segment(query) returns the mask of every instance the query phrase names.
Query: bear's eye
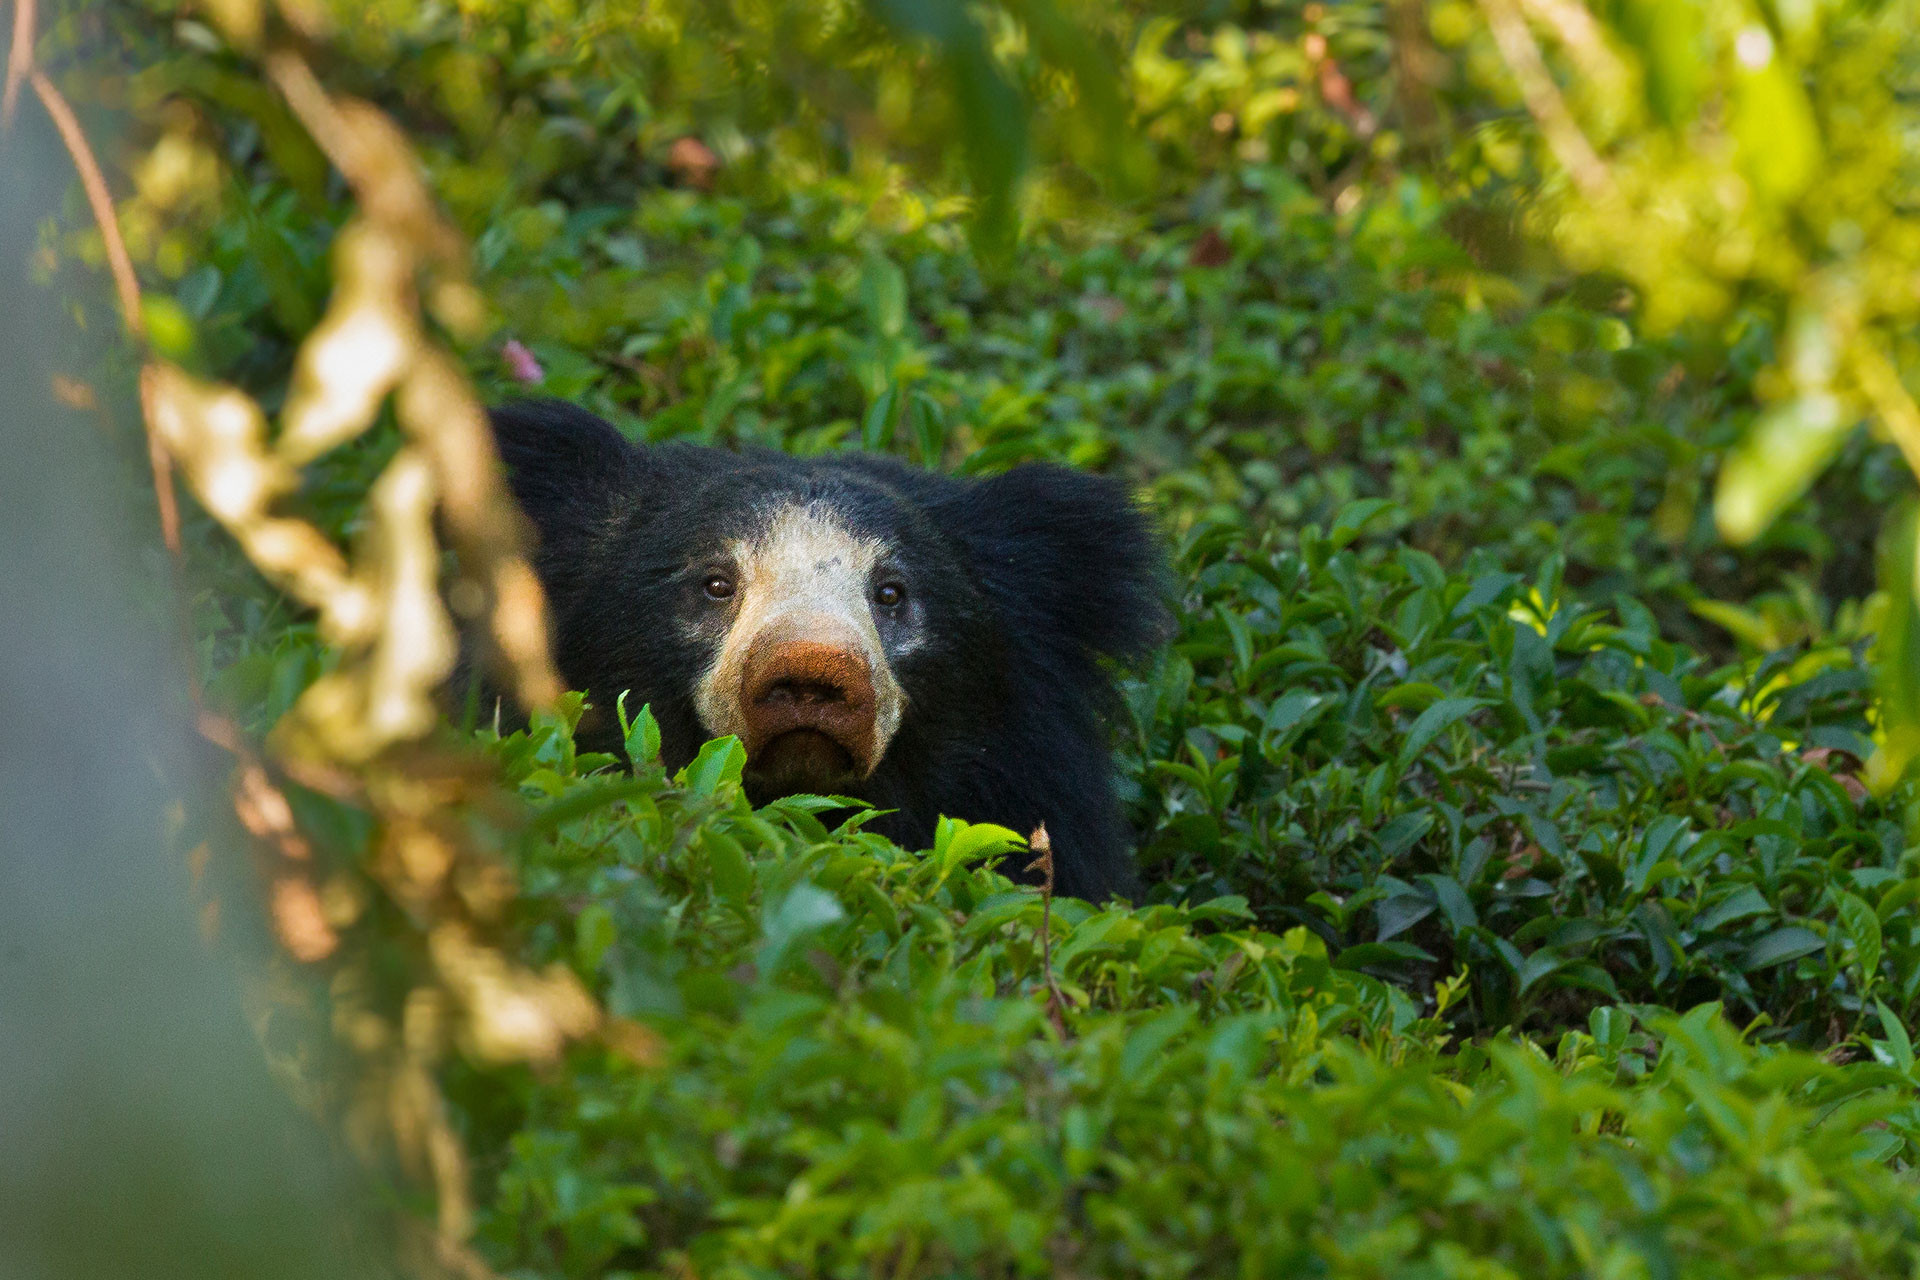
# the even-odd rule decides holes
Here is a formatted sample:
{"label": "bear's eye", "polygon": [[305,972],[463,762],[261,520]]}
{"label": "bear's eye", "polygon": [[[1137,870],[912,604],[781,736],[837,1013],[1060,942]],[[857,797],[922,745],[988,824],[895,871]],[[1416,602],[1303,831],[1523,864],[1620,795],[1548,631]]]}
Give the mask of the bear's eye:
{"label": "bear's eye", "polygon": [[897,582],[886,582],[877,587],[874,593],[874,598],[877,604],[884,608],[895,608],[904,602],[907,593],[904,585]]}
{"label": "bear's eye", "polygon": [[720,574],[712,574],[705,579],[702,585],[705,595],[712,600],[724,600],[732,597],[735,592],[735,584],[730,578]]}

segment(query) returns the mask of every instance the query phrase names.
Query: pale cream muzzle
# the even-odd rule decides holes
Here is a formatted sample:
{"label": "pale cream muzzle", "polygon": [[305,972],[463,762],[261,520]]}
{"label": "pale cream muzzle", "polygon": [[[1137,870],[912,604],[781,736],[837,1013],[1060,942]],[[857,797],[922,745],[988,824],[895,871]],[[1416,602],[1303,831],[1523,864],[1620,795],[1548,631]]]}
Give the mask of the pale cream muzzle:
{"label": "pale cream muzzle", "polygon": [[734,617],[718,654],[698,685],[695,708],[710,735],[739,735],[749,756],[749,777],[772,792],[829,790],[869,776],[879,764],[900,721],[905,699],[888,663],[870,606],[873,569],[885,548],[844,528],[824,507],[791,506],[778,513],[760,537],[730,546],[735,568]]}

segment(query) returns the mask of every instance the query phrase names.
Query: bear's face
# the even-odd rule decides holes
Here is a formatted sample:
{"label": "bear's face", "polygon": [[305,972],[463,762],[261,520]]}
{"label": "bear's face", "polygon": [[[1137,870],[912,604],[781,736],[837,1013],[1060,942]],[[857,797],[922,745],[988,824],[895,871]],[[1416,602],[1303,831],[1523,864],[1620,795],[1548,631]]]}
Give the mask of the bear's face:
{"label": "bear's face", "polygon": [[[973,636],[986,605],[945,536],[884,487],[851,475],[789,473],[783,467],[730,467],[723,485],[693,487],[704,494],[675,589],[674,628],[696,656],[691,704],[704,736],[737,735],[748,753],[750,784],[764,795],[855,791],[879,769],[916,700],[935,696],[930,681],[978,683],[989,664],[963,661],[954,645]],[[652,537],[656,521],[641,521],[630,536]]]}
{"label": "bear's face", "polygon": [[730,540],[721,553],[702,558],[701,607],[688,630],[714,654],[696,687],[695,704],[702,726],[710,735],[739,735],[757,774],[778,790],[831,790],[869,776],[883,757],[902,717],[904,695],[890,658],[915,644],[924,627],[924,611],[910,596],[888,544],[848,529],[828,504],[795,502],[779,505],[754,534]]}
{"label": "bear's face", "polygon": [[747,792],[757,802],[797,792],[849,795],[885,811],[872,825],[906,844],[927,840],[941,814],[1028,830],[1048,822],[1063,891],[1099,895],[1128,881],[1104,716],[1117,700],[1102,658],[1138,658],[1164,634],[1163,560],[1146,518],[1116,482],[1054,466],[1027,465],[988,479],[955,479],[863,454],[807,459],[679,445],[637,447],[596,417],[562,404],[525,404],[494,411],[494,428],[515,496],[537,532],[536,567],[547,592],[556,661],[568,685],[589,695],[577,738],[585,750],[618,750],[617,702],[652,706],[669,768],[686,763],[709,737],[736,734],[748,751]]}

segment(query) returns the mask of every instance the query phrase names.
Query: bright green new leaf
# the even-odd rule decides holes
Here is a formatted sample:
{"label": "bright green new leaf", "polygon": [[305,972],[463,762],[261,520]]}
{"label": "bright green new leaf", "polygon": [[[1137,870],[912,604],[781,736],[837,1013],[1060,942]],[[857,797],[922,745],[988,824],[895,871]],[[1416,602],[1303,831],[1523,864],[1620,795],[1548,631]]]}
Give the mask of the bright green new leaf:
{"label": "bright green new leaf", "polygon": [[942,818],[938,826],[932,851],[935,859],[944,867],[959,867],[987,858],[1026,848],[1026,838],[1004,827],[989,823],[967,823],[957,819]]}
{"label": "bright green new leaf", "polygon": [[703,745],[696,758],[677,774],[677,781],[696,795],[713,796],[725,785],[736,785],[740,782],[747,758],[744,747],[736,736],[729,736],[712,740]]}

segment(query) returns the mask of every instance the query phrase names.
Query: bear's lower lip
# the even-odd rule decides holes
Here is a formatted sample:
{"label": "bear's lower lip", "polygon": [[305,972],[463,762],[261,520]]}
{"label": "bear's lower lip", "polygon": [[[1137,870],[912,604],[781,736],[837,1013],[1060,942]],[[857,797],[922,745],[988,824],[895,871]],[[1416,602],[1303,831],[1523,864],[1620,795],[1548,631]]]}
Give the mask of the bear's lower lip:
{"label": "bear's lower lip", "polygon": [[825,791],[852,781],[855,772],[852,754],[830,735],[818,729],[800,728],[781,734],[767,742],[749,761],[748,774],[758,788],[775,795],[806,791]]}

